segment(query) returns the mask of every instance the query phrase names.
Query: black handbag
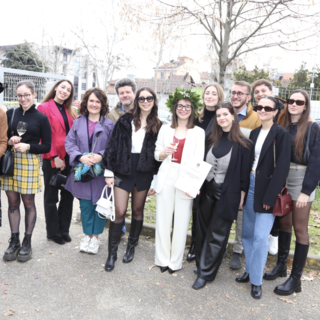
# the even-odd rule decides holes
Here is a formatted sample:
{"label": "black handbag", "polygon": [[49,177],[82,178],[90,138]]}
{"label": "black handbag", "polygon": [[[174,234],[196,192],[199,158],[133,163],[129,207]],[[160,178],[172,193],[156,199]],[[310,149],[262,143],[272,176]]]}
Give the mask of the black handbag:
{"label": "black handbag", "polygon": [[313,122],[310,126],[309,124],[308,130],[306,146],[304,152],[303,157],[303,161],[307,166],[308,162],[310,155],[310,151],[309,146],[311,130],[313,125]]}
{"label": "black handbag", "polygon": [[[87,172],[81,175],[81,182],[87,182],[92,180],[96,178],[96,174],[94,173],[93,166],[91,166]],[[91,153],[95,153],[94,152],[98,138],[101,132],[101,130],[96,136],[95,142],[92,150]],[[102,123],[102,128],[104,123],[105,118],[103,118]]]}
{"label": "black handbag", "polygon": [[62,190],[66,187],[65,186],[67,180],[67,176],[64,175],[59,172],[52,176],[50,180],[49,185],[57,188],[61,190]]}
{"label": "black handbag", "polygon": [[[12,149],[12,148],[8,149],[7,149],[5,153],[1,159],[0,166],[0,176],[11,177],[13,177],[14,173],[14,153]],[[12,117],[10,122],[10,126],[12,130],[12,134],[13,136],[13,132],[12,125],[15,112],[15,108],[13,111]]]}

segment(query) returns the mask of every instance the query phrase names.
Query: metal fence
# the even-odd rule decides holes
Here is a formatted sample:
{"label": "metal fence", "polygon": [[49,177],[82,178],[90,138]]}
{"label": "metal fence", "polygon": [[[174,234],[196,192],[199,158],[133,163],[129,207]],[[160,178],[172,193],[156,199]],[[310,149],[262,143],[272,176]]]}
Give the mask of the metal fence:
{"label": "metal fence", "polygon": [[26,80],[30,80],[34,82],[36,90],[37,95],[35,101],[36,105],[37,104],[42,101],[42,100],[52,87],[56,81],[60,80],[65,78],[65,76],[34,72],[22,70],[15,69],[5,68],[0,67],[0,82],[1,82],[8,86],[0,96],[0,105],[4,105],[8,108],[16,107],[19,106],[17,102],[15,89],[16,85],[19,81]]}

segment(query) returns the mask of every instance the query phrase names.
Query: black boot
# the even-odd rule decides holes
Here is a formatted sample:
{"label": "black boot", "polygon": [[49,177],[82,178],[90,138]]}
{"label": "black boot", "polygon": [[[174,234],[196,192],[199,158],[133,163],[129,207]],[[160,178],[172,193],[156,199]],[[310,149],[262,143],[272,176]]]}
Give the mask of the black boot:
{"label": "black boot", "polygon": [[266,272],[263,277],[263,279],[268,280],[274,280],[278,278],[279,277],[286,277],[287,275],[287,258],[290,250],[291,238],[292,233],[289,233],[280,231],[279,233],[278,240],[278,258],[276,266],[270,271]]}
{"label": "black boot", "polygon": [[25,236],[23,240],[21,248],[19,251],[17,258],[18,261],[22,262],[26,262],[31,259],[32,254],[31,241],[32,234],[26,234],[25,232]]}
{"label": "black boot", "polygon": [[189,251],[187,255],[187,261],[191,262],[191,261],[195,260],[195,248],[196,230],[197,212],[197,211],[195,208],[192,212],[192,224],[191,235],[192,233],[191,243]]}
{"label": "black boot", "polygon": [[12,261],[16,259],[19,251],[20,247],[19,233],[13,233],[12,232],[11,237],[9,240],[9,246],[5,252],[3,258],[3,260],[8,261]]}
{"label": "black boot", "polygon": [[131,224],[130,233],[128,238],[128,242],[126,252],[123,258],[123,263],[128,263],[132,261],[134,256],[135,248],[135,246],[137,246],[139,241],[139,237],[142,229],[143,220],[138,220],[132,219]]}
{"label": "black boot", "polygon": [[111,221],[110,224],[109,228],[108,247],[108,257],[105,266],[105,270],[109,272],[109,271],[113,271],[115,262],[117,259],[117,252],[119,243],[121,238],[122,222],[117,224]]}
{"label": "black boot", "polygon": [[290,295],[295,292],[301,292],[301,278],[303,271],[304,266],[306,261],[309,247],[309,245],[304,245],[297,242],[296,241],[296,246],[294,255],[293,264],[293,265],[290,277],[281,285],[277,286],[274,291],[276,294],[284,296]]}

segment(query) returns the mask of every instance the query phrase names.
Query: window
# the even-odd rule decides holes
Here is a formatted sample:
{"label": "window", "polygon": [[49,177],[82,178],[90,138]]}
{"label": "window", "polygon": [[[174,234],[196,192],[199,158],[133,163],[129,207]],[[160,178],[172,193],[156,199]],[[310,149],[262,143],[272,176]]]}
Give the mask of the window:
{"label": "window", "polygon": [[67,74],[67,64],[64,64],[63,67],[63,73],[66,74]]}
{"label": "window", "polygon": [[161,79],[165,79],[165,72],[161,72]]}
{"label": "window", "polygon": [[78,100],[78,95],[76,93],[74,96],[74,100]]}
{"label": "window", "polygon": [[74,89],[75,93],[78,93],[78,85],[74,86]]}
{"label": "window", "polygon": [[87,79],[87,74],[88,73],[84,72],[82,74],[82,79]]}
{"label": "window", "polygon": [[94,71],[93,73],[93,79],[95,82],[96,79],[96,75]]}
{"label": "window", "polygon": [[67,57],[68,59],[67,54],[67,53],[63,53],[63,62],[67,62]]}
{"label": "window", "polygon": [[82,90],[86,90],[86,83],[82,83],[81,88]]}
{"label": "window", "polygon": [[81,102],[83,100],[84,94],[81,94]]}
{"label": "window", "polygon": [[92,87],[96,87],[96,83],[94,81],[92,84]]}

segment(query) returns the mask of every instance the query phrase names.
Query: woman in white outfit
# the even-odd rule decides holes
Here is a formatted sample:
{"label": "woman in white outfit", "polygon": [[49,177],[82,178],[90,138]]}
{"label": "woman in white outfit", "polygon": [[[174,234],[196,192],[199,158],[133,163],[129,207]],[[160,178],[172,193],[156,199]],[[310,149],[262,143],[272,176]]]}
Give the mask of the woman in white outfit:
{"label": "woman in white outfit", "polygon": [[[162,272],[168,270],[170,274],[182,268],[182,263],[188,229],[192,208],[193,198],[188,194],[174,187],[182,168],[184,167],[189,158],[196,157],[201,161],[203,160],[205,144],[205,133],[203,129],[194,125],[194,111],[198,101],[194,101],[195,98],[189,100],[190,96],[187,92],[182,92],[183,99],[174,102],[172,124],[161,126],[156,144],[155,155],[155,159],[162,162],[158,174],[155,189],[157,195],[156,224],[155,264],[159,266]],[[172,215],[174,214],[174,223],[172,241],[171,240]],[[173,142],[179,142],[177,147],[173,147]]]}

